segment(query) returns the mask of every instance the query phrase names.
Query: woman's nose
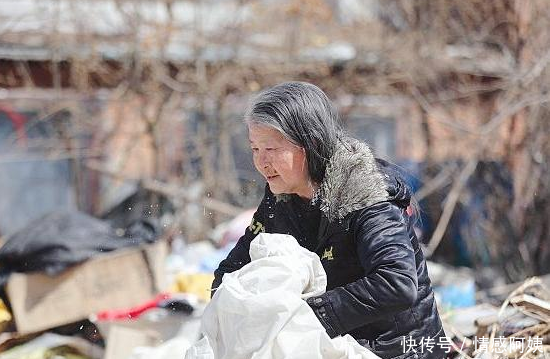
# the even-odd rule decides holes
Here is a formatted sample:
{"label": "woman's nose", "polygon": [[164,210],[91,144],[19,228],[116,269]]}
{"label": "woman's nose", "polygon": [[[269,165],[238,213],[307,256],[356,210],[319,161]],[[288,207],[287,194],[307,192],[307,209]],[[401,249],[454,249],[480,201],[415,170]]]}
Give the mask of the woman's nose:
{"label": "woman's nose", "polygon": [[267,168],[270,162],[270,159],[268,153],[267,155],[267,151],[260,151],[259,162],[261,168]]}

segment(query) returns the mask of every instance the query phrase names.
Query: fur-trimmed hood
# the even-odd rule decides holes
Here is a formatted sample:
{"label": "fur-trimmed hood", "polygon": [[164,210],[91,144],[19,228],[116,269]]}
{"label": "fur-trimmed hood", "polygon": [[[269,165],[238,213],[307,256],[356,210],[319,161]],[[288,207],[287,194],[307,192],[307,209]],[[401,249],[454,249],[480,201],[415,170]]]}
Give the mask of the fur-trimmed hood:
{"label": "fur-trimmed hood", "polygon": [[319,201],[320,207],[330,221],[343,218],[348,214],[376,203],[390,199],[385,175],[381,172],[369,146],[365,143],[352,138],[346,137],[338,143],[337,147],[327,166],[324,179],[314,200]]}
{"label": "fur-trimmed hood", "polygon": [[[336,149],[327,166],[324,179],[311,202],[318,203],[321,210],[330,222],[341,219],[352,212],[383,201],[393,201],[404,207],[409,205],[412,194],[411,189],[406,185],[402,175],[395,165],[384,160],[375,158],[369,146],[365,143],[350,137],[345,137],[339,141]],[[275,194],[276,201],[288,201],[291,196],[287,194]]]}

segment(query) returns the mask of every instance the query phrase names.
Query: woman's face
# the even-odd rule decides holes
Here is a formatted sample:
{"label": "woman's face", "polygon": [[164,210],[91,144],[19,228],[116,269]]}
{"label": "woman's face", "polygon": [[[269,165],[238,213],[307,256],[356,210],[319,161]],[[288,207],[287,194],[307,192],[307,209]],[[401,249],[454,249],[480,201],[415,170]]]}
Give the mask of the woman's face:
{"label": "woman's face", "polygon": [[248,125],[250,143],[255,167],[266,179],[269,185],[271,191],[275,194],[295,194],[305,198],[312,198],[313,194],[313,188],[310,183],[304,149],[294,144],[285,138],[279,131],[265,125],[253,124]]}

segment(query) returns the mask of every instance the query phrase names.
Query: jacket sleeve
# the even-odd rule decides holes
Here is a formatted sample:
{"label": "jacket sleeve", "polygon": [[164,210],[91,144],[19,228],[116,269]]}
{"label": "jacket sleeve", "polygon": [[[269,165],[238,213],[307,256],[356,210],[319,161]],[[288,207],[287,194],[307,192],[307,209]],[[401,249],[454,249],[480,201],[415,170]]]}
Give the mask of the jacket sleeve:
{"label": "jacket sleeve", "polygon": [[365,274],[363,278],[341,287],[334,288],[320,296],[308,299],[308,302],[331,337],[348,332],[356,328],[381,319],[389,317],[413,305],[417,296],[418,282],[416,269],[415,254],[407,230],[407,220],[402,208],[390,202],[382,202],[359,211],[351,223],[351,228],[354,232],[359,258]]}
{"label": "jacket sleeve", "polygon": [[237,242],[234,248],[231,250],[226,259],[222,260],[214,273],[214,280],[211,288],[212,290],[211,295],[213,295],[215,291],[221,283],[223,275],[238,270],[251,261],[249,251],[251,241],[260,233],[265,231],[265,222],[264,220],[266,203],[269,195],[269,191],[266,185],[266,192],[263,199],[253,217],[252,221],[245,231],[245,233]]}

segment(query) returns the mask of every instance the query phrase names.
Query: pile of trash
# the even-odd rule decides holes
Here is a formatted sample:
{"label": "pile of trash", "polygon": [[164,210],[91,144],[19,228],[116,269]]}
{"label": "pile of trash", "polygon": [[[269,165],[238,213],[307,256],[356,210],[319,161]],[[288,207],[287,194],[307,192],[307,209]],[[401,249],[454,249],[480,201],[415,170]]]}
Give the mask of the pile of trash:
{"label": "pile of trash", "polygon": [[[184,254],[176,252],[165,240],[153,220],[137,220],[122,228],[115,228],[110,222],[75,211],[63,211],[48,214],[7,238],[0,248],[0,359],[19,359],[62,358],[81,359],[162,358],[181,358],[186,349],[198,339],[201,314],[204,307],[210,299],[210,288],[213,278],[211,271],[200,271],[202,257],[218,256],[216,247],[206,241],[183,249]],[[165,351],[171,356],[162,356],[162,348],[171,348]]]}
{"label": "pile of trash", "polygon": [[[111,222],[91,217],[81,213],[55,213],[40,219],[6,239],[0,249],[0,359],[183,359],[185,355],[206,358],[226,348],[213,334],[217,330],[228,330],[227,338],[236,333],[230,329],[238,325],[227,321],[216,323],[215,318],[224,308],[215,297],[232,298],[236,307],[255,297],[237,289],[240,281],[252,278],[248,270],[227,276],[227,291],[214,295],[214,302],[210,302],[210,289],[214,269],[227,254],[250,221],[253,212],[248,211],[214,230],[210,239],[188,244],[183,237],[177,235],[168,243],[152,221],[135,221],[125,228],[114,228]],[[429,269],[449,345],[448,358],[488,359],[507,358],[536,359],[548,357],[550,349],[550,276],[529,279],[522,283],[505,285],[501,280],[495,288],[486,290],[479,287],[477,273],[467,268],[457,268],[429,263]],[[267,339],[293,338],[306,336],[337,355],[342,350],[354,351],[367,358],[372,354],[355,345],[353,338],[347,337],[331,340],[309,311],[296,309],[299,324],[310,323],[299,335],[286,332],[290,327],[281,326],[279,331],[271,330],[283,316],[280,312],[262,320],[263,326],[251,326],[254,336],[264,327]],[[279,254],[265,247],[254,265],[266,261],[272,263],[265,270],[275,269],[273,255],[296,257],[302,253],[296,248]],[[293,303],[308,309],[302,297],[308,291],[301,288],[294,301],[285,300],[286,305]],[[292,353],[292,345],[313,342],[288,340],[286,350]],[[291,260],[283,260],[280,270],[293,270]],[[274,358],[269,349],[275,346],[263,345],[264,358]],[[274,300],[289,298],[290,293],[270,297]],[[297,267],[307,266],[308,260],[296,260]],[[256,352],[257,347],[243,347],[242,351]],[[303,280],[299,275],[292,275],[289,280]],[[284,252],[285,245],[279,243],[277,250]],[[268,285],[274,281],[262,281],[259,285]],[[293,319],[283,321],[288,325]],[[486,277],[494,277],[489,271]]]}

